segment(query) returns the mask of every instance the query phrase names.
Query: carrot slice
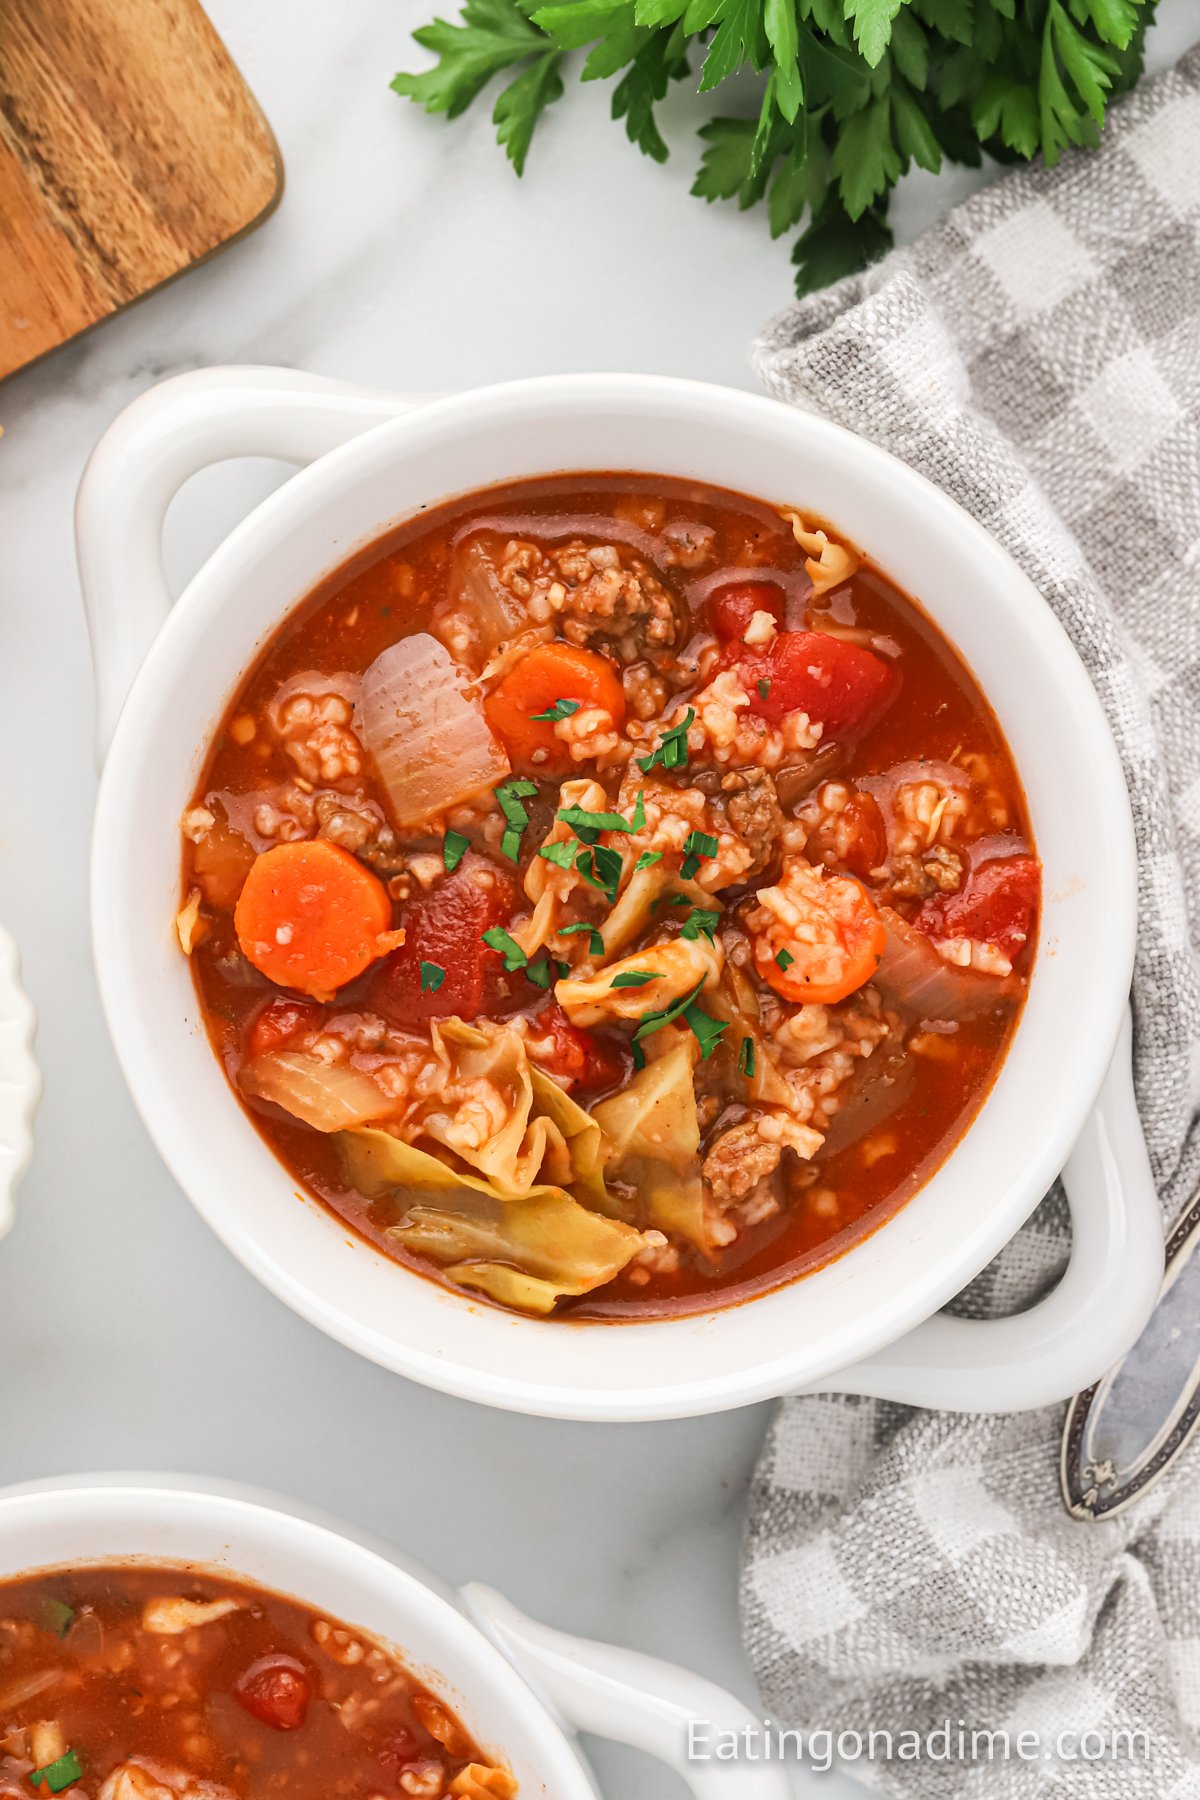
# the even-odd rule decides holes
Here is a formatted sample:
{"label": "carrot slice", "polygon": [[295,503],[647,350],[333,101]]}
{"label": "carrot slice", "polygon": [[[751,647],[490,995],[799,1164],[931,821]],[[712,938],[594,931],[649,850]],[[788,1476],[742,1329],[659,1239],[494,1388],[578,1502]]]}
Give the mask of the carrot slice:
{"label": "carrot slice", "polygon": [[533,716],[554,710],[559,701],[577,704],[572,707],[602,707],[610,713],[617,731],[625,724],[625,702],[620,677],[614,665],[600,653],[558,642],[537,646],[520,659],[487,698],[484,707],[489,724],[504,744],[515,767],[539,770],[565,770],[572,763],[565,744],[555,733],[555,721]]}
{"label": "carrot slice", "polygon": [[801,856],[786,858],[781,881],[773,888],[759,890],[759,909],[749,918],[756,971],[785,999],[799,1003],[834,1004],[867,983],[876,972],[888,938],[872,898],[858,880],[809,865]]}
{"label": "carrot slice", "polygon": [[383,883],[344,849],[323,839],[279,844],[256,857],[241,891],[233,917],[240,947],[251,963],[272,982],[324,1001],[405,940],[403,931],[392,930],[392,904]]}

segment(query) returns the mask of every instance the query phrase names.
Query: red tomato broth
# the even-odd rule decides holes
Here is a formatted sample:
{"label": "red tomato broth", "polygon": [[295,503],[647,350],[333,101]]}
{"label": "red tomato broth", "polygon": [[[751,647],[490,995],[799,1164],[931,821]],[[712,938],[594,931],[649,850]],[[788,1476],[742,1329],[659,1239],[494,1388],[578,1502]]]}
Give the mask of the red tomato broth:
{"label": "red tomato broth", "polygon": [[[39,1741],[29,1729],[50,1721],[82,1769],[69,1792],[93,1800],[107,1779],[121,1800],[135,1800],[144,1778],[153,1794],[163,1793],[154,1776],[184,1796],[203,1781],[219,1784],[212,1798],[280,1792],[328,1798],[398,1791],[400,1775],[441,1772],[444,1795],[479,1795],[463,1770],[494,1768],[460,1723],[390,1649],[367,1634],[276,1592],[188,1567],[150,1566],[138,1562],[41,1571],[0,1584],[0,1784],[5,1791],[50,1792],[27,1785]],[[236,1609],[176,1631],[154,1630],[152,1609],[162,1604],[233,1602]],[[56,1678],[24,1699],[8,1699],[42,1671]],[[496,1796],[518,1794],[514,1779],[496,1767]]]}
{"label": "red tomato broth", "polygon": [[[992,761],[992,780],[1003,795],[1014,854],[1034,850],[1021,786],[997,722],[973,677],[918,605],[868,562],[831,592],[813,596],[803,551],[775,509],[746,497],[657,477],[588,475],[529,482],[468,497],[408,522],[329,578],[286,619],[255,663],[215,740],[197,791],[244,828],[251,796],[292,773],[281,748],[262,739],[239,745],[233,729],[240,716],[261,714],[284,682],[303,671],[361,670],[403,633],[428,628],[453,562],[455,543],[488,527],[502,536],[560,542],[572,528],[616,544],[641,505],[664,506],[665,526],[712,532],[712,553],[700,570],[672,569],[672,587],[690,609],[694,644],[708,637],[712,597],[729,588],[766,582],[779,590],[789,629],[866,631],[888,639],[902,678],[884,714],[856,743],[839,773],[850,779],[884,777],[898,765],[951,760],[965,748]],[[743,1231],[715,1262],[698,1251],[641,1285],[622,1273],[596,1292],[558,1303],[556,1317],[612,1321],[689,1312],[749,1298],[818,1267],[878,1227],[921,1186],[966,1130],[995,1078],[1015,1026],[1035,940],[1036,922],[1016,964],[1022,993],[998,996],[994,1009],[956,1022],[953,1061],[926,1054],[910,1068],[911,1091],[863,1138],[838,1145],[786,1170],[788,1202],[777,1215]],[[370,1199],[348,1186],[335,1145],[274,1106],[250,1107],[253,1122],[291,1172],[356,1231],[395,1260],[438,1280],[441,1272],[388,1235],[408,1204],[401,1192]],[[209,1033],[235,1089],[255,1017],[277,991],[240,956],[227,918],[217,909],[192,961]],[[342,990],[324,1013],[385,1012],[390,964],[406,969],[399,991],[415,1017],[424,1016],[409,945]],[[509,977],[492,958],[485,1002],[490,1017],[538,1014],[550,998]],[[532,821],[520,869],[498,865],[517,880],[555,813],[542,793],[528,801]],[[625,1039],[600,1026],[601,1069],[631,1068]],[[477,993],[475,974],[448,966],[450,981]],[[601,1080],[580,1094],[589,1106],[608,1092]]]}

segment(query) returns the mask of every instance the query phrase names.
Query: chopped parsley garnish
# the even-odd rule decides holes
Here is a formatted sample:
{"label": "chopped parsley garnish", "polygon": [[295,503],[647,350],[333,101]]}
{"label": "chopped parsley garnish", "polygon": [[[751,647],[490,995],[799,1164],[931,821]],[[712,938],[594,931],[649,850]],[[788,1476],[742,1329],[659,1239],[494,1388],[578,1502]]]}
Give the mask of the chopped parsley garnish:
{"label": "chopped parsley garnish", "polygon": [[28,1779],[35,1787],[44,1785],[50,1793],[56,1794],[82,1778],[84,1768],[74,1750],[68,1750],[65,1754],[47,1765],[30,1773]]}
{"label": "chopped parsley garnish", "polygon": [[776,955],[775,959],[776,964],[782,971],[786,971],[794,962],[794,956],[786,949],[781,949]]}
{"label": "chopped parsley garnish", "polygon": [[429,961],[420,961],[420,986],[422,992],[435,992],[439,990],[445,981],[446,975],[445,969],[436,963]]}
{"label": "chopped parsley garnish", "polygon": [[749,1078],[753,1078],[755,1071],[755,1047],[753,1039],[748,1036],[743,1036],[739,1050],[738,1067],[739,1072]]}
{"label": "chopped parsley garnish", "polygon": [[623,864],[620,854],[608,847],[598,845],[591,847],[585,845],[579,849],[575,867],[585,880],[605,893],[611,904],[615,905]]}
{"label": "chopped parsley garnish", "polygon": [[589,935],[589,953],[593,956],[601,956],[604,952],[605,946],[601,932],[594,926],[587,922],[578,922],[558,929],[555,935],[572,935],[587,931]]}
{"label": "chopped parsley garnish", "polygon": [[635,1042],[641,1040],[682,1016],[697,999],[705,984],[706,977],[702,976],[693,989],[669,1006],[644,1015],[634,1035]]}
{"label": "chopped parsley garnish", "polygon": [[721,916],[718,911],[694,907],[688,917],[680,926],[680,936],[696,942],[702,935],[712,942]]}
{"label": "chopped parsley garnish", "polygon": [[617,832],[629,834],[645,826],[644,793],[639,790],[632,819],[628,820],[618,813],[593,811],[577,806],[559,809],[556,816],[558,821],[571,827],[582,841],[592,845],[602,831]]}
{"label": "chopped parsley garnish", "polygon": [[760,678],[756,683],[757,690],[761,698],[765,700],[769,696],[771,689],[771,680],[768,678]]}
{"label": "chopped parsley garnish", "polygon": [[687,734],[696,717],[695,710],[689,707],[680,723],[663,734],[655,748],[647,758],[637,758],[638,766],[647,774],[656,766],[661,766],[665,769],[679,769],[687,766],[688,754]]}
{"label": "chopped parsley garnish", "polygon": [[75,1615],[74,1610],[65,1602],[53,1596],[44,1596],[39,1605],[39,1625],[45,1630],[52,1632],[60,1638],[65,1638],[74,1621]]}
{"label": "chopped parsley garnish", "polygon": [[537,854],[542,858],[561,869],[569,869],[573,866],[577,851],[577,845],[566,838],[562,840],[541,846]]}
{"label": "chopped parsley garnish", "polygon": [[470,840],[464,835],[450,828],[445,835],[443,847],[443,858],[446,871],[451,874],[458,866],[470,846]]}
{"label": "chopped parsley garnish", "polygon": [[661,972],[632,970],[619,973],[612,978],[609,986],[613,989],[625,989],[640,988],[661,977]]}
{"label": "chopped parsley garnish", "polygon": [[494,793],[506,822],[500,848],[503,855],[514,862],[519,861],[522,834],[529,823],[528,811],[523,803],[524,799],[535,796],[538,791],[536,784],[527,778],[513,777],[496,788]]}
{"label": "chopped parsley garnish", "polygon": [[540,721],[556,722],[572,716],[579,711],[582,703],[576,699],[560,698],[549,708],[541,712],[530,715],[531,720]]}
{"label": "chopped parsley garnish", "polygon": [[718,839],[713,835],[693,830],[685,841],[684,847],[686,854],[681,867],[681,874],[684,879],[692,879],[697,874],[701,858],[711,860],[717,856],[719,849]]}
{"label": "chopped parsley garnish", "polygon": [[481,934],[484,943],[503,957],[506,971],[512,973],[527,966],[528,959],[527,954],[505,929],[497,926],[488,929]]}
{"label": "chopped parsley garnish", "polygon": [[538,790],[535,782],[525,778],[513,777],[495,788],[494,793],[505,819],[511,824],[523,829],[528,823],[528,813],[523,803],[524,799],[536,796]]}
{"label": "chopped parsley garnish", "polygon": [[722,1035],[728,1028],[729,1021],[715,1020],[697,1004],[693,1003],[686,1007],[683,1017],[699,1043],[702,1060],[707,1060],[718,1046]]}
{"label": "chopped parsley garnish", "polygon": [[541,989],[548,989],[554,980],[562,978],[569,973],[569,965],[549,957],[544,950],[534,961],[527,964],[524,971],[526,977],[532,984]]}
{"label": "chopped parsley garnish", "polygon": [[646,1065],[646,1058],[645,1053],[640,1044],[635,1041],[630,1046],[635,1070],[641,1071]]}
{"label": "chopped parsley garnish", "polygon": [[689,896],[676,892],[666,895],[661,895],[652,902],[650,908],[651,914],[655,913],[662,907],[689,906],[691,902]]}
{"label": "chopped parsley garnish", "polygon": [[663,860],[663,853],[659,851],[648,850],[641,853],[634,867],[634,873],[639,872]]}

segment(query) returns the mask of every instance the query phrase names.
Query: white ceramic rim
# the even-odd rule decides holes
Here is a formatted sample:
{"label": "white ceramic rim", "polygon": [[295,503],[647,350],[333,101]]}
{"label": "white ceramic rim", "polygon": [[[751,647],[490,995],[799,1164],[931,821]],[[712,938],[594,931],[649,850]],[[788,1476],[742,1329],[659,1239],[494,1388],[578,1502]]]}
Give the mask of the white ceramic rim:
{"label": "white ceramic rim", "polygon": [[[300,473],[234,531],[190,585],[144,661],[117,727],[98,802],[92,883],[95,952],[100,985],[119,1058],[142,1115],[173,1173],[223,1240],[270,1289],[341,1342],[400,1372],[466,1398],[554,1416],[632,1419],[701,1413],[748,1403],[818,1380],[893,1341],[959,1291],[1014,1233],[1058,1172],[1096,1097],[1114,1042],[1131,972],[1135,923],[1135,859],[1127,796],[1114,746],[1091,682],[1049,608],[1007,554],[942,492],[883,451],[820,419],[744,393],[651,376],[543,377],[441,399],[372,430]],[[170,975],[132,926],[130,874],[138,849],[138,803],[151,745],[161,757],[179,727],[189,669],[202,666],[214,616],[240,586],[270,586],[303,533],[327,532],[327,570],[388,529],[388,517],[365,510],[370,485],[422,470],[430,505],[483,484],[475,472],[454,483],[424,474],[450,460],[475,471],[490,455],[491,481],[581,467],[655,469],[773,496],[769,480],[731,476],[730,465],[781,469],[776,493],[831,519],[919,598],[977,671],[1018,758],[1048,879],[1046,917],[1028,1003],[1011,1053],[975,1124],[926,1186],[885,1225],[829,1267],[742,1306],[667,1322],[611,1327],[555,1326],[511,1318],[422,1282],[425,1298],[396,1304],[402,1319],[385,1329],[330,1297],[328,1270],[315,1287],[279,1234],[269,1242],[247,1227],[213,1157],[160,1068],[155,982]],[[620,455],[538,456],[520,447],[571,431],[582,444],[628,444]],[[932,593],[952,570],[971,588],[974,625],[960,597],[957,629]],[[268,631],[241,644],[228,681],[206,710],[212,722]],[[971,640],[989,632],[1009,649],[1007,663],[972,654]],[[1054,739],[1054,756],[1025,754],[1042,735]],[[259,1141],[230,1094],[227,1116]],[[989,1190],[964,1221],[973,1179]],[[808,470],[804,493],[785,471],[790,461]],[[906,531],[910,542],[902,555],[883,540]],[[497,441],[511,447],[512,463],[496,463]],[[673,433],[680,447],[667,456],[656,446]],[[1073,840],[1072,864],[1059,855],[1060,838]],[[260,1175],[279,1167],[263,1148]],[[922,558],[937,580],[916,581]],[[315,565],[294,602],[324,571]],[[202,744],[187,746],[193,771]],[[339,1232],[325,1233],[331,1259]]]}

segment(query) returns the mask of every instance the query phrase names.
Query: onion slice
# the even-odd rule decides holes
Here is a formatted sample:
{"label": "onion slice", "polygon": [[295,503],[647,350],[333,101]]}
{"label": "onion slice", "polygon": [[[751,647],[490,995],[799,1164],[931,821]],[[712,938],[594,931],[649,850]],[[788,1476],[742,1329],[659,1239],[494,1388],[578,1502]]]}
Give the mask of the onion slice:
{"label": "onion slice", "polygon": [[428,632],[406,637],[382,652],[364,674],[358,705],[358,728],[387,795],[394,823],[403,827],[422,823],[498,784],[510,771],[510,762],[489,728],[480,703],[444,646]]}
{"label": "onion slice", "polygon": [[328,1064],[301,1051],[268,1052],[243,1067],[238,1078],[243,1093],[251,1098],[271,1102],[313,1129],[331,1133],[363,1124],[393,1110],[394,1104],[366,1074],[345,1064]]}
{"label": "onion slice", "polygon": [[881,907],[878,912],[887,932],[887,942],[873,981],[902,1013],[913,1018],[955,1021],[964,1020],[1016,998],[1021,988],[1018,981],[959,968],[944,961],[929,938],[909,924],[891,908]]}

